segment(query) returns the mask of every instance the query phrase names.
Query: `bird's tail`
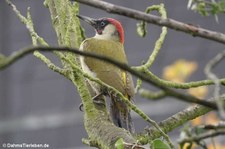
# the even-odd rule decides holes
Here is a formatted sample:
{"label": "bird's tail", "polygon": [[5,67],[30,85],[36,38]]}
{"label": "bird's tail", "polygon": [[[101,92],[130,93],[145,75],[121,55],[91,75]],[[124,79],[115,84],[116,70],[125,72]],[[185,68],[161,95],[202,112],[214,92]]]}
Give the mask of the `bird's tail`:
{"label": "bird's tail", "polygon": [[112,99],[110,105],[110,109],[111,117],[115,125],[119,127],[123,128],[131,132],[132,133],[136,132],[135,131],[133,122],[131,116],[131,111],[127,105],[121,101],[118,101],[118,99],[116,99],[116,97],[111,96]]}

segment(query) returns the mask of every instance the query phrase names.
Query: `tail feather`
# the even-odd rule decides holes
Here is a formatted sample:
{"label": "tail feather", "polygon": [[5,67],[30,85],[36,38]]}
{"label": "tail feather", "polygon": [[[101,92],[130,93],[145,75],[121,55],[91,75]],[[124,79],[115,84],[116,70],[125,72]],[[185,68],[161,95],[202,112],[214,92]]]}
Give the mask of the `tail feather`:
{"label": "tail feather", "polygon": [[133,122],[130,114],[131,112],[129,108],[128,108],[126,104],[120,101],[118,101],[115,97],[111,100],[110,107],[110,111],[113,123],[117,126],[125,129],[131,132],[132,133],[136,132],[135,131]]}

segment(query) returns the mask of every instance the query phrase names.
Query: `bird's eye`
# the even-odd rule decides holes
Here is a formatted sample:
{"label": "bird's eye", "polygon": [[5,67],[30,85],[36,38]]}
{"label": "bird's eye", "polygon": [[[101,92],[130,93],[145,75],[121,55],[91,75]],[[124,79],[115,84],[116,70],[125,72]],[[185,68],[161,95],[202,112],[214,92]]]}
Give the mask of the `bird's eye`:
{"label": "bird's eye", "polygon": [[101,26],[104,27],[105,26],[105,22],[101,22]]}

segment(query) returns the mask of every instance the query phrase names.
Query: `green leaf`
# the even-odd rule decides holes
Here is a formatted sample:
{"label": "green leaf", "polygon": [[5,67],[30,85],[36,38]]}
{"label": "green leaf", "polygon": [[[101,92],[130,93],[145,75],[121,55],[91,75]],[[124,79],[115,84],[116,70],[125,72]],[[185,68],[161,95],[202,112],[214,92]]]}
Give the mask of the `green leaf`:
{"label": "green leaf", "polygon": [[206,4],[203,2],[201,2],[197,4],[197,6],[196,10],[203,16],[208,16],[209,15],[207,11],[206,10]]}
{"label": "green leaf", "polygon": [[214,15],[219,13],[220,9],[220,5],[216,3],[212,3],[211,8],[211,14]]}
{"label": "green leaf", "polygon": [[157,140],[152,141],[151,146],[152,149],[170,149],[169,145],[161,140],[159,139],[155,139]]}
{"label": "green leaf", "polygon": [[225,0],[221,0],[223,1],[218,2],[219,8],[221,12],[224,12],[225,8]]}
{"label": "green leaf", "polygon": [[124,143],[123,138],[121,138],[117,140],[115,144],[116,149],[124,149]]}

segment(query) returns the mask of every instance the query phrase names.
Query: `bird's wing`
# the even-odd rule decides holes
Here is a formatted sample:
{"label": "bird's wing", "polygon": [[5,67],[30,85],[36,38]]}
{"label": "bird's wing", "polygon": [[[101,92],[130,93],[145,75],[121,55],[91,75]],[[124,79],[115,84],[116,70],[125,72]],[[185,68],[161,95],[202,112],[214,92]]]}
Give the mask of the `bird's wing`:
{"label": "bird's wing", "polygon": [[[103,61],[94,59],[93,58],[85,57],[84,60],[89,69],[95,73],[97,78],[98,78],[107,84],[115,88],[121,92],[125,95],[128,94],[131,98],[134,94],[133,80],[130,74],[113,65]],[[85,51],[92,52],[96,54],[103,55],[107,57],[111,58],[124,63],[127,63],[127,59],[123,48],[123,45],[117,42],[112,41],[100,40],[91,38],[85,40],[82,45],[82,49]],[[122,74],[126,73],[125,74],[125,75]]]}

